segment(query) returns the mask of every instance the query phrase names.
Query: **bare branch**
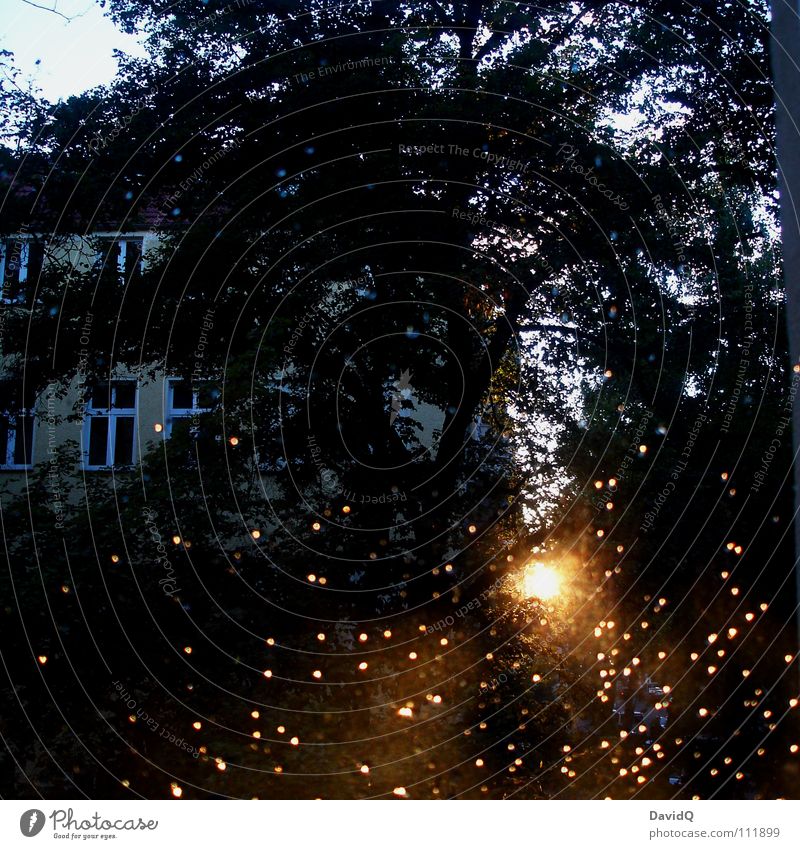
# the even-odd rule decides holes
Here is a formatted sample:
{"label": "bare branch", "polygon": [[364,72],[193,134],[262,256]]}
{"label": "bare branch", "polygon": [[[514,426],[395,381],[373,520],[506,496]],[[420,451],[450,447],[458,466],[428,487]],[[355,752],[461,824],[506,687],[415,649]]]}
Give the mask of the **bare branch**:
{"label": "bare branch", "polygon": [[30,6],[56,15],[62,18],[68,23],[85,14],[85,12],[78,15],[68,16],[61,12],[57,8],[58,0],[53,0],[53,8],[41,5],[30,0],[22,0],[20,1]]}

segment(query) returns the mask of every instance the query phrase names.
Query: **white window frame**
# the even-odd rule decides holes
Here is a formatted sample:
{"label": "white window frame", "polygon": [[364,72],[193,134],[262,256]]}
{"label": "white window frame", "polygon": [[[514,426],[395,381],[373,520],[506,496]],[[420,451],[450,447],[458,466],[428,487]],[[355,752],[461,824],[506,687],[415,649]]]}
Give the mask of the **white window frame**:
{"label": "white window frame", "polygon": [[144,269],[144,236],[99,236],[101,246],[104,242],[108,249],[98,251],[95,256],[95,268],[102,268],[107,256],[111,253],[111,247],[117,248],[116,258],[117,274],[120,285],[126,285],[126,257],[129,243],[135,243],[141,246],[139,265],[139,272],[142,273]]}
{"label": "white window frame", "polygon": [[[0,302],[11,305],[25,303],[25,285],[27,281],[30,250],[30,238],[21,236],[13,236],[3,240],[0,246],[0,282],[2,286],[0,293]],[[15,252],[13,247],[17,242],[20,246],[18,268],[19,291],[15,297],[7,297],[6,274],[7,257],[10,252],[12,256]]]}
{"label": "white window frame", "polygon": [[[32,469],[34,463],[33,452],[35,442],[36,424],[36,419],[33,409],[26,409],[24,408],[16,411],[13,418],[14,424],[12,430],[12,417],[3,415],[9,422],[7,434],[6,457],[0,459],[0,470],[9,471],[20,471]],[[18,419],[23,416],[28,416],[33,419],[33,423],[31,433],[31,441],[28,447],[29,451],[29,462],[26,464],[18,464],[14,462],[14,457],[18,435]]]}
{"label": "white window frame", "polygon": [[[88,471],[108,471],[114,468],[129,468],[137,463],[137,442],[139,395],[138,380],[123,377],[111,379],[111,407],[94,407],[92,398],[87,399],[83,424],[82,441],[83,468]],[[117,424],[116,419],[133,417],[132,447],[130,464],[115,466],[114,459],[116,446]],[[105,418],[109,420],[108,425],[105,464],[93,464],[89,463],[91,443],[91,421],[96,418]],[[116,399],[116,383],[127,383],[134,384],[135,391],[133,408],[119,408],[113,406]],[[99,384],[103,386],[108,384]]]}
{"label": "white window frame", "polygon": [[164,437],[169,438],[172,434],[174,419],[191,418],[209,412],[209,408],[203,408],[199,406],[200,387],[192,385],[192,408],[175,407],[173,402],[175,385],[188,382],[182,378],[173,377],[166,380],[164,387],[165,392],[164,407]]}

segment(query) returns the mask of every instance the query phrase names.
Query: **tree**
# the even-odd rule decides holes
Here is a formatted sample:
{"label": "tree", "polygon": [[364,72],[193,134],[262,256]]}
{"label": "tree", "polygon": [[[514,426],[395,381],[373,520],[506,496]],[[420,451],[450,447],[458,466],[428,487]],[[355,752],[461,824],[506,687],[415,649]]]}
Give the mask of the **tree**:
{"label": "tree", "polygon": [[[69,525],[69,546],[97,614],[74,629],[63,658],[112,651],[116,683],[98,681],[92,701],[117,714],[132,699],[124,793],[246,796],[477,795],[712,795],[717,783],[697,778],[658,723],[702,744],[697,766],[707,767],[729,743],[740,712],[730,712],[708,733],[688,695],[704,677],[677,648],[700,637],[686,629],[720,592],[706,575],[698,592],[683,543],[702,534],[691,557],[717,565],[732,522],[762,571],[747,581],[747,600],[783,586],[759,523],[784,491],[776,478],[748,517],[727,500],[711,514],[685,510],[673,528],[647,517],[669,482],[671,500],[720,498],[722,474],[750,479],[763,447],[749,443],[752,424],[782,408],[785,342],[771,342],[780,296],[772,290],[774,204],[764,4],[584,3],[525,7],[480,0],[460,3],[248,4],[136,3],[110,3],[122,26],[147,28],[151,60],[126,60],[112,85],[67,102],[12,180],[46,188],[47,207],[33,210],[48,232],[157,226],[163,248],[117,300],[95,298],[99,272],[71,271],[65,298],[56,273],[8,332],[20,351],[36,325],[38,342],[28,375],[37,385],[77,369],[74,338],[88,309],[96,315],[85,368],[104,381],[117,361],[218,387],[198,428],[156,446],[137,473],[114,475],[112,495],[99,484]],[[519,587],[536,548],[546,560],[560,561],[571,592],[550,606]],[[67,569],[63,539],[46,533],[37,551],[57,571]],[[196,752],[158,739],[136,710],[191,740]],[[747,462],[734,470],[698,462],[748,443]],[[745,795],[766,786],[754,772],[720,792]],[[727,626],[740,611],[725,595],[714,620]],[[762,679],[783,699],[781,675],[770,661]],[[766,618],[753,632],[752,657],[774,625]],[[643,708],[642,688],[661,689],[661,707]],[[18,533],[40,533],[26,510],[18,511]],[[155,576],[173,572],[181,591],[167,594]],[[616,118],[638,104],[637,124],[627,132]],[[45,618],[37,640],[61,645]],[[729,421],[708,412],[735,399]],[[739,747],[727,767],[736,771],[750,755]],[[666,765],[652,782],[643,759]],[[169,550],[153,570],[155,538]],[[98,284],[111,292],[113,269],[104,270]],[[665,612],[656,641],[644,633]],[[721,446],[709,421],[726,426]]]}

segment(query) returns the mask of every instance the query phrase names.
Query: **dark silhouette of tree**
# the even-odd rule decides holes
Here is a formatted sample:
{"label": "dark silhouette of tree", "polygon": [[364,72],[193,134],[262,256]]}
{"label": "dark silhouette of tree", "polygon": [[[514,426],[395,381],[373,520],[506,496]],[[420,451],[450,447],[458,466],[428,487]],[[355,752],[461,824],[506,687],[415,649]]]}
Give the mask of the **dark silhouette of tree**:
{"label": "dark silhouette of tree", "polygon": [[[155,228],[162,239],[145,270],[120,284],[113,263],[90,269],[51,262],[26,307],[6,320],[7,350],[24,351],[25,385],[41,387],[82,370],[105,382],[120,362],[147,377],[165,371],[193,382],[205,399],[196,422],[145,448],[139,468],[79,482],[65,532],[48,522],[45,472],[5,514],[6,536],[17,535],[7,580],[17,602],[5,615],[36,649],[9,665],[9,680],[27,682],[14,711],[41,703],[33,780],[53,794],[352,797],[780,795],[792,777],[782,736],[791,609],[785,445],[780,446],[768,484],[747,496],[786,401],[787,363],[775,258],[772,140],[765,4],[581,3],[416,2],[170,4],[111,1],[117,23],[148,32],[149,60],[126,58],[112,84],[68,101],[37,131],[7,182],[35,199],[9,218],[8,233],[30,220],[54,257],[69,234]],[[561,565],[563,590],[553,601],[525,592],[525,568],[536,558]],[[713,632],[729,653],[710,661]],[[80,342],[87,311],[94,315],[89,343]],[[782,752],[778,771],[758,749]],[[107,767],[87,776],[92,756]]]}

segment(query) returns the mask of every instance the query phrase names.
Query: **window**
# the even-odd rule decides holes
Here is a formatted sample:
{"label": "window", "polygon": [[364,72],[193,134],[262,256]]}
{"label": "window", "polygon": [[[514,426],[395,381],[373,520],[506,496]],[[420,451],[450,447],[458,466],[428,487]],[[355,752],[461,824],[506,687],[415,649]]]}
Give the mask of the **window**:
{"label": "window", "polygon": [[14,414],[0,413],[0,468],[11,470],[32,468],[32,448],[34,417],[31,411],[21,411]]}
{"label": "window", "polygon": [[10,381],[0,382],[0,469],[9,470],[20,470],[32,467],[32,455],[34,426],[33,397],[26,398],[27,403],[23,403],[22,396],[16,391],[17,387]]}
{"label": "window", "polygon": [[143,237],[132,237],[110,238],[100,237],[99,246],[95,261],[95,267],[98,272],[109,271],[116,274],[120,285],[124,285],[137,277],[143,269]]}
{"label": "window", "polygon": [[137,392],[136,380],[117,380],[92,386],[87,404],[87,413],[84,425],[84,467],[91,470],[126,467],[133,464]]}
{"label": "window", "polygon": [[27,284],[35,286],[41,273],[44,256],[44,246],[41,241],[25,236],[20,236],[0,243],[0,281],[2,288],[0,299],[3,303],[12,304],[25,303]]}
{"label": "window", "polygon": [[168,379],[166,383],[166,422],[165,433],[167,437],[171,436],[175,422],[183,419],[188,423],[190,432],[195,433],[197,429],[196,424],[196,417],[210,409],[211,403],[207,387],[196,385],[189,381],[181,379]]}

